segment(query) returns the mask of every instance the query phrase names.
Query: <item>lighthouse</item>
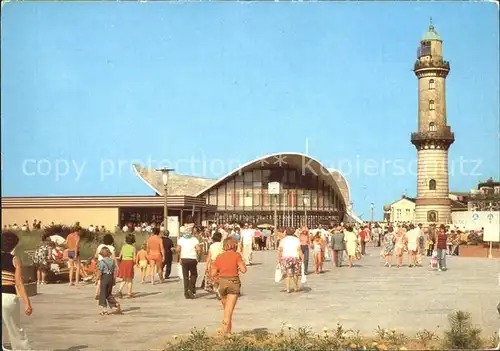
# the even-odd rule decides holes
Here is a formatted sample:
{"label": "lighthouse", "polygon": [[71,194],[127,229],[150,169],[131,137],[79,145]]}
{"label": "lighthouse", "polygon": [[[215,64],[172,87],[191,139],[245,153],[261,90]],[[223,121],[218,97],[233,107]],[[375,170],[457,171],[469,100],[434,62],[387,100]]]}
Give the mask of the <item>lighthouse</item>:
{"label": "lighthouse", "polygon": [[448,150],[454,140],[454,134],[447,123],[446,104],[446,79],[450,71],[450,63],[443,58],[443,43],[441,38],[432,23],[432,18],[428,29],[422,36],[417,52],[417,59],[414,65],[414,72],[418,80],[418,131],[411,134],[411,143],[417,148],[417,195],[415,211],[415,223],[422,223],[427,226],[433,223],[440,224],[451,223],[451,207],[449,195]]}

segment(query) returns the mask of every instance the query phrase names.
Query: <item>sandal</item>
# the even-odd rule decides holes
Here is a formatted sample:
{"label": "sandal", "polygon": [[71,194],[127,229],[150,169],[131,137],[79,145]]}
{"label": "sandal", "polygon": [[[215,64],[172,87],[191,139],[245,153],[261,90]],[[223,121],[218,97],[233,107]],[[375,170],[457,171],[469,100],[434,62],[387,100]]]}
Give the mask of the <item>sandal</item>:
{"label": "sandal", "polygon": [[119,298],[123,298],[123,295],[121,291],[120,291],[116,293],[116,297]]}
{"label": "sandal", "polygon": [[99,295],[95,295],[95,300],[99,300]]}
{"label": "sandal", "polygon": [[109,315],[108,314],[108,312],[106,311],[102,311],[98,314],[101,316]]}
{"label": "sandal", "polygon": [[134,298],[134,295],[133,294],[129,294],[128,293],[127,298]]}

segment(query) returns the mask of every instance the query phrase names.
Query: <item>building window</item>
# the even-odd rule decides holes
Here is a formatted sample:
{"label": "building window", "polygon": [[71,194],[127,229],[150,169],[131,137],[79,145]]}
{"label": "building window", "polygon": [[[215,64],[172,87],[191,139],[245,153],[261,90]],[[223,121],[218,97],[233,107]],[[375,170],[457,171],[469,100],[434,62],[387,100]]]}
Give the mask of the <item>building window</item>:
{"label": "building window", "polygon": [[433,179],[432,178],[429,182],[429,190],[436,190],[436,181]]}
{"label": "building window", "polygon": [[429,130],[430,132],[434,132],[436,131],[436,127],[435,122],[430,122],[429,125]]}
{"label": "building window", "polygon": [[410,220],[411,216],[411,212],[410,209],[406,209],[406,220]]}
{"label": "building window", "polygon": [[430,100],[429,103],[429,110],[435,110],[435,105],[434,100]]}
{"label": "building window", "polygon": [[397,220],[401,220],[401,209],[397,209]]}
{"label": "building window", "polygon": [[435,88],[435,83],[434,79],[430,79],[429,82],[429,90],[434,90]]}

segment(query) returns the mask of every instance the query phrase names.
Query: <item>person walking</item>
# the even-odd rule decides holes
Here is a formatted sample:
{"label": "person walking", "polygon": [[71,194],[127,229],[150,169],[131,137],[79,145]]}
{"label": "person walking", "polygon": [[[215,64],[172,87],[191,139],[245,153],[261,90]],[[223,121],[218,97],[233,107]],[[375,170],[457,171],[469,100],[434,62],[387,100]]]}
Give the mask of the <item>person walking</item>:
{"label": "person walking", "polygon": [[373,244],[374,247],[380,247],[381,245],[381,229],[378,223],[376,223],[373,228],[372,230]]}
{"label": "person walking", "polygon": [[441,223],[440,227],[437,232],[436,240],[436,244],[438,263],[438,271],[446,271],[447,269],[446,264],[447,242],[447,235],[445,234],[446,228],[443,223],[442,225]]}
{"label": "person walking", "polygon": [[151,284],[154,285],[155,283],[155,267],[161,284],[164,280],[163,278],[162,269],[165,255],[165,251],[162,240],[159,236],[160,230],[157,226],[152,229],[152,235],[148,238],[147,243],[147,255],[149,260],[150,270],[150,274]]}
{"label": "person walking", "polygon": [[408,258],[409,268],[411,268],[417,265],[416,257],[417,255],[417,251],[419,248],[419,231],[416,230],[414,225],[410,223],[409,228],[409,230],[406,235],[405,241],[408,249]]}
{"label": "person walking", "polygon": [[23,283],[21,263],[20,259],[15,256],[14,251],[20,240],[15,232],[8,231],[1,234],[1,258],[2,280],[2,326],[7,335],[2,332],[2,345],[4,345],[4,336],[8,336],[11,346],[13,350],[32,350],[25,331],[20,324],[20,310],[19,297],[23,300],[25,307],[24,315],[29,316],[33,313],[31,302],[27,294]]}
{"label": "person walking", "polygon": [[201,249],[199,241],[192,233],[185,233],[185,228],[184,226],[180,228],[180,230],[182,237],[178,239],[176,250],[179,254],[179,262],[182,266],[182,270],[184,287],[184,295],[186,299],[194,299],[196,292],[196,282],[198,275],[197,268],[198,256],[201,252]]}
{"label": "person walking", "polygon": [[295,288],[295,292],[300,291],[300,283],[299,278],[302,273],[302,262],[305,260],[301,249],[301,245],[299,240],[295,235],[293,228],[287,228],[285,233],[286,235],[280,242],[278,252],[278,264],[280,264],[281,270],[285,276],[286,293],[290,293],[290,279],[293,278]]}
{"label": "person walking", "polygon": [[[80,272],[80,256],[79,258],[80,252],[79,248],[80,242],[80,232],[81,228],[77,227],[75,231],[69,234],[66,239],[65,243],[68,249],[67,253],[69,268],[69,285],[72,286],[79,284]],[[73,273],[75,270],[75,283],[73,280]]]}
{"label": "person walking", "polygon": [[332,238],[333,260],[333,261],[336,267],[342,267],[343,253],[345,249],[345,235],[343,231],[338,228],[336,230],[335,228]]}
{"label": "person walking", "polygon": [[163,244],[165,253],[163,265],[164,279],[169,279],[171,273],[171,269],[173,258],[173,250],[174,246],[173,241],[169,238],[169,234],[170,234],[168,230],[165,230],[162,239]]}
{"label": "person walking", "polygon": [[256,242],[255,235],[255,230],[253,229],[251,224],[245,224],[244,228],[241,232],[241,246],[242,250],[241,250],[244,261],[246,265],[251,265],[252,261],[253,246],[254,246]]}
{"label": "person walking", "polygon": [[125,240],[126,244],[122,246],[121,251],[119,256],[120,264],[119,262],[117,277],[123,279],[117,290],[116,295],[119,299],[123,297],[122,292],[123,288],[128,284],[127,296],[132,299],[133,295],[132,290],[133,285],[134,273],[134,264],[136,256],[135,241],[135,235],[130,233],[126,236]]}
{"label": "person walking", "polygon": [[299,238],[301,250],[304,258],[303,263],[304,261],[304,272],[306,276],[309,272],[308,268],[309,262],[309,257],[310,247],[312,244],[310,237],[308,228],[304,226],[303,226],[300,231]]}
{"label": "person walking", "polygon": [[[208,254],[206,260],[206,266],[205,277],[204,282],[205,282],[204,286],[202,285],[206,291],[211,292],[215,291],[217,294],[217,289],[214,278],[211,274],[211,267],[213,263],[218,256],[219,255],[224,252],[223,247],[222,239],[222,235],[219,231],[213,234],[212,241],[214,242],[209,246]],[[236,242],[237,243],[236,239],[233,238]]]}
{"label": "person walking", "polygon": [[[106,247],[110,252],[110,258],[114,260],[116,266],[118,265],[117,262],[115,253],[114,240],[113,236],[110,234],[105,234],[102,239],[102,243],[97,247],[95,254],[95,258],[97,258],[97,263],[99,263],[103,258],[103,257],[100,253],[103,248]],[[96,284],[95,299],[99,301],[101,283],[100,285],[99,277],[98,276],[96,280]]]}
{"label": "person walking", "polygon": [[346,249],[348,257],[349,263],[349,268],[353,268],[353,262],[356,258],[356,254],[358,243],[358,236],[353,232],[353,228],[351,224],[347,224],[345,228],[344,235],[344,241],[346,245]]}
{"label": "person walking", "polygon": [[225,333],[232,333],[232,316],[238,299],[240,295],[241,287],[241,282],[239,277],[239,273],[246,273],[247,269],[240,254],[237,252],[238,244],[236,239],[231,237],[224,240],[223,244],[223,252],[219,254],[211,266],[211,270],[210,275],[216,280],[221,301],[224,311],[224,317],[222,323],[222,331]]}
{"label": "person walking", "polygon": [[116,284],[115,275],[117,267],[116,266],[116,260],[111,258],[111,252],[108,247],[103,247],[100,252],[100,256],[103,258],[98,262],[98,280],[100,284],[99,306],[101,306],[101,311],[99,314],[103,316],[109,313],[107,310],[108,306],[116,309],[116,313],[121,313],[120,304],[117,302],[112,293],[113,286]]}
{"label": "person walking", "polygon": [[394,230],[392,226],[390,226],[387,232],[384,236],[384,242],[383,255],[385,259],[385,266],[388,267],[392,267],[392,257],[394,252],[395,246],[396,236],[395,238]]}
{"label": "person walking", "polygon": [[396,263],[398,268],[402,267],[404,248],[405,250],[405,242],[406,232],[404,228],[405,227],[400,227],[398,231],[395,236],[395,247]]}
{"label": "person walking", "polygon": [[364,227],[359,233],[360,242],[361,248],[361,255],[366,255],[366,243],[368,240],[369,232],[367,228],[369,227]]}

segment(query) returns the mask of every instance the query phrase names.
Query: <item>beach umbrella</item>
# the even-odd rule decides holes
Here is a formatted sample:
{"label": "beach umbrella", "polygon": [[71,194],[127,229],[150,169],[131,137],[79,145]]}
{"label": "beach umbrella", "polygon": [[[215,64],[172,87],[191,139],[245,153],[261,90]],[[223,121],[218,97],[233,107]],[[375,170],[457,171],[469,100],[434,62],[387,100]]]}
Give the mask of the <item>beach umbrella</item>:
{"label": "beach umbrella", "polygon": [[65,241],[65,240],[62,236],[58,235],[52,235],[51,237],[50,235],[50,240],[55,243],[57,244],[55,245],[62,245]]}

